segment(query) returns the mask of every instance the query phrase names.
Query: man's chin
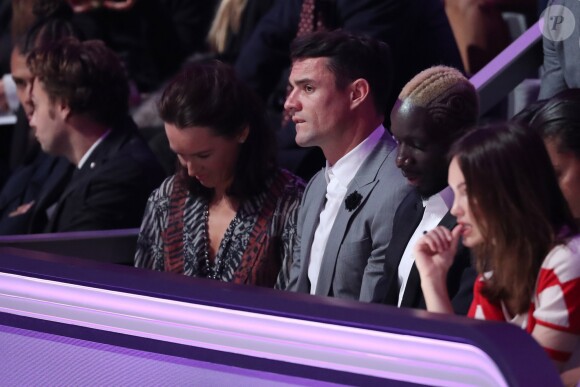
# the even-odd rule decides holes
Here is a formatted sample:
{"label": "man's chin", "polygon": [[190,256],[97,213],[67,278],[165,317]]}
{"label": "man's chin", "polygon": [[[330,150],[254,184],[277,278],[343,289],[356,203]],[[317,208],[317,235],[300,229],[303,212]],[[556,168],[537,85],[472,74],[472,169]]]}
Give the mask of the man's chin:
{"label": "man's chin", "polygon": [[52,148],[46,145],[44,145],[41,143],[40,142],[40,147],[43,152],[51,156],[57,157],[62,156]]}
{"label": "man's chin", "polygon": [[303,147],[309,147],[313,146],[308,139],[297,135],[295,138],[295,141],[298,146]]}
{"label": "man's chin", "polygon": [[41,150],[45,153],[51,155],[52,155],[51,150],[51,149],[42,143],[39,142]]}
{"label": "man's chin", "polygon": [[427,199],[429,198],[438,192],[440,191],[436,190],[435,190],[431,187],[427,187],[420,185],[416,185],[415,188],[421,197],[423,199]]}

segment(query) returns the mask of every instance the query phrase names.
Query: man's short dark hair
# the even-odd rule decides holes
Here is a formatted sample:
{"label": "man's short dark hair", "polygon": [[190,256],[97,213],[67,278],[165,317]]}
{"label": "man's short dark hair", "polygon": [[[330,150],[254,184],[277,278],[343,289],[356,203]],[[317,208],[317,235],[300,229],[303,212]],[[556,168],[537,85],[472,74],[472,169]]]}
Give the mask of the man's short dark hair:
{"label": "man's short dark hair", "polygon": [[291,61],[323,57],[328,58],[328,68],[335,75],[337,88],[344,89],[350,82],[361,78],[366,80],[369,84],[375,107],[380,114],[386,114],[390,108],[387,104],[392,85],[393,67],[391,53],[387,44],[366,36],[357,35],[342,30],[328,31],[311,33],[295,39],[291,46]]}

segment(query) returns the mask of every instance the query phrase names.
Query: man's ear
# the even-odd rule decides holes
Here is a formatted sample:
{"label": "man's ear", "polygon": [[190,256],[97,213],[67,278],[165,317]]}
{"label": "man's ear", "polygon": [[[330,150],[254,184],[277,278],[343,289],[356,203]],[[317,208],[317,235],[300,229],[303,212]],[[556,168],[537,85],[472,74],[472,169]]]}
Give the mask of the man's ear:
{"label": "man's ear", "polygon": [[241,144],[245,143],[245,142],[247,139],[248,138],[250,129],[249,126],[246,126],[238,136],[238,142]]}
{"label": "man's ear", "polygon": [[57,110],[61,117],[63,121],[67,121],[71,114],[71,110],[68,104],[62,100],[58,99],[55,104],[57,108]]}
{"label": "man's ear", "polygon": [[359,78],[351,83],[351,109],[356,107],[360,105],[364,101],[367,99],[370,92],[370,87],[368,83],[365,79]]}

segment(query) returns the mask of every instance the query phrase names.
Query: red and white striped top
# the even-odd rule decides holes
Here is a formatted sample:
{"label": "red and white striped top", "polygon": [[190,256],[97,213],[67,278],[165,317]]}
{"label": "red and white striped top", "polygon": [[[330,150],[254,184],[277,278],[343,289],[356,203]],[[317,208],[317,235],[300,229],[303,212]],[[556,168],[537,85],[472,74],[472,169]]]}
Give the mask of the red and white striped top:
{"label": "red and white striped top", "polygon": [[563,245],[559,245],[552,249],[542,264],[537,281],[533,299],[528,312],[520,315],[510,316],[505,306],[491,303],[481,293],[487,274],[479,277],[474,286],[474,298],[468,316],[479,319],[501,321],[507,321],[518,325],[530,333],[546,351],[550,358],[560,365],[561,371],[580,366],[580,236],[576,236]]}

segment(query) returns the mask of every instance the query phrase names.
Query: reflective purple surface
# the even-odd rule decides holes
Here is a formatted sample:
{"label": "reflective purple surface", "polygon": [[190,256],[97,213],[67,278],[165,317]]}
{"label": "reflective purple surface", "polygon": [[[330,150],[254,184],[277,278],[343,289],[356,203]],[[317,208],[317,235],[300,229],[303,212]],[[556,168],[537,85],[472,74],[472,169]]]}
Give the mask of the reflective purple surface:
{"label": "reflective purple surface", "polygon": [[[339,330],[356,328],[404,337],[422,339],[434,339],[454,344],[467,344],[484,352],[493,360],[509,385],[551,385],[560,380],[540,347],[523,331],[507,324],[490,323],[454,316],[445,316],[336,299],[310,296],[204,280],[198,280],[174,275],[82,261],[44,254],[0,248],[0,272],[33,278],[40,278],[99,289],[120,291],[135,295],[191,303],[203,307],[228,309],[236,314],[251,313],[280,318],[289,318],[303,321],[304,325],[322,323]],[[317,382],[322,381],[356,384],[364,384],[348,377],[362,377],[348,371],[344,372],[282,361],[278,361],[209,349],[198,349],[178,343],[80,327],[74,325],[41,321],[28,328],[13,314],[0,313],[0,324],[71,337],[77,339],[155,353],[249,369],[260,372],[264,370],[289,376],[312,378]],[[439,361],[449,359],[449,350],[440,350],[416,355]],[[437,372],[437,368],[427,361],[413,373],[418,377],[428,369]],[[338,346],[368,345],[364,340],[359,341],[346,337]],[[378,358],[365,350],[374,348],[371,342],[361,353],[370,362]],[[323,329],[313,340],[333,342]],[[389,348],[403,355],[411,347]],[[381,384],[400,383],[400,379],[394,382],[387,377],[380,380]],[[70,294],[69,298],[82,302],[83,297]],[[297,326],[290,335],[300,335],[301,327]],[[397,364],[398,358],[379,360]],[[442,368],[442,374],[450,371]]]}
{"label": "reflective purple surface", "polygon": [[[207,386],[211,385],[234,386],[301,386],[312,385],[313,381],[308,379],[205,362],[127,348],[0,325],[0,341],[2,348],[0,352],[0,372],[2,385],[137,385],[154,386],[173,385],[192,385]],[[317,381],[317,385],[332,386],[336,384]]]}

